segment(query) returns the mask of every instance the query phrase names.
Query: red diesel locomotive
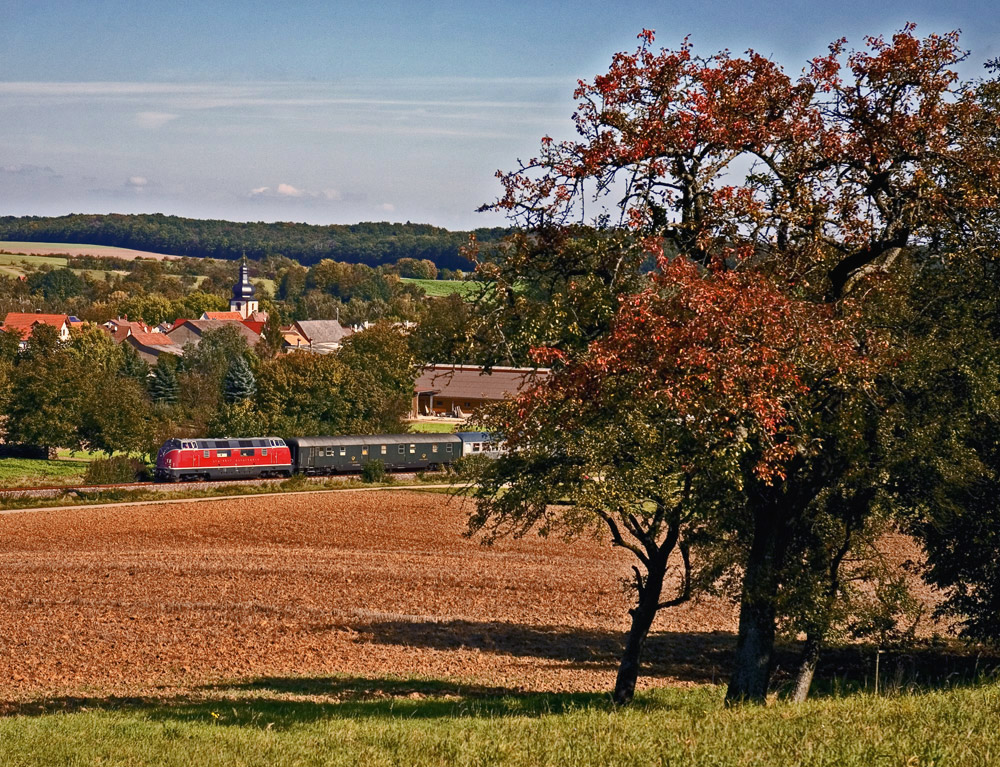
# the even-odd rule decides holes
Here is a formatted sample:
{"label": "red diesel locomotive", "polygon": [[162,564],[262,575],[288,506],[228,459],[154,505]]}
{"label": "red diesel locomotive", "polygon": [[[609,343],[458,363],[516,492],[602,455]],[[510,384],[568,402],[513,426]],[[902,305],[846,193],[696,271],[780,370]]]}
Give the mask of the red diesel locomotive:
{"label": "red diesel locomotive", "polygon": [[277,477],[290,477],[293,472],[291,452],[281,438],[267,437],[247,439],[193,439],[189,440],[173,439],[167,441],[159,451],[156,463],[156,479],[168,481],[238,479]]}

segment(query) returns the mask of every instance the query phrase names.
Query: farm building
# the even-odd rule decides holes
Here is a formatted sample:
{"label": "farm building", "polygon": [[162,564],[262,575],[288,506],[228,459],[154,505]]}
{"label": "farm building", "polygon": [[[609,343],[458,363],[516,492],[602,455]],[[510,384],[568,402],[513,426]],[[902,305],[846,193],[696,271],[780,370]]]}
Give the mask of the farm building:
{"label": "farm building", "polygon": [[454,415],[460,417],[471,414],[478,408],[487,403],[503,400],[531,387],[549,374],[547,369],[496,367],[487,375],[480,366],[460,365],[433,365],[426,367],[414,384],[412,415]]}
{"label": "farm building", "polygon": [[[292,330],[304,340],[305,344],[293,347],[320,353],[326,353],[339,349],[345,338],[354,332],[334,320],[304,320],[293,323]],[[295,335],[282,331],[288,344]]]}
{"label": "farm building", "polygon": [[171,354],[178,357],[183,355],[183,349],[169,338],[165,333],[139,332],[131,332],[123,341],[129,344],[135,348],[141,358],[151,365],[155,365],[162,354]]}
{"label": "farm building", "polygon": [[242,322],[227,320],[214,320],[178,320],[173,327],[166,335],[173,343],[179,346],[183,346],[188,343],[199,344],[202,336],[206,331],[229,326],[236,327],[245,338],[249,346],[253,348],[261,337]]}

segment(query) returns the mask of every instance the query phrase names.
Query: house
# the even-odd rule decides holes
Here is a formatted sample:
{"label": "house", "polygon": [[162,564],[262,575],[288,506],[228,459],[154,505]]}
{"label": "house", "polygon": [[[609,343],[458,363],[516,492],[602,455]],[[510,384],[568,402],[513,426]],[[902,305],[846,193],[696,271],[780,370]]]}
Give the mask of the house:
{"label": "house", "polygon": [[[347,336],[351,335],[353,331],[345,327],[335,320],[302,320],[294,323],[292,329],[304,339],[305,345],[296,348],[304,348],[317,353],[327,353],[339,349],[343,341]],[[282,332],[288,342],[290,334]]]}
{"label": "house", "polygon": [[484,404],[504,400],[532,387],[549,374],[548,369],[494,367],[489,374],[485,374],[482,367],[469,365],[445,365],[440,364],[427,366],[416,380],[414,388],[412,415],[452,415],[461,416],[468,415]]}
{"label": "house", "polygon": [[70,337],[70,331],[69,316],[64,314],[23,313],[15,312],[9,312],[6,317],[1,329],[6,332],[16,333],[21,340],[21,348],[25,348],[27,339],[31,334],[35,326],[40,324],[53,327],[57,330],[59,341],[68,341]]}
{"label": "house", "polygon": [[204,320],[218,320],[243,321],[244,317],[239,311],[220,311],[218,312],[204,312],[199,319]]}
{"label": "house", "polygon": [[120,344],[130,335],[134,333],[150,333],[150,328],[143,322],[129,321],[126,316],[111,320],[99,326],[107,331],[115,342]]}
{"label": "house", "polygon": [[235,327],[241,333],[251,348],[255,346],[261,337],[241,321],[214,320],[178,320],[170,331],[164,335],[173,343],[179,346],[183,346],[188,343],[198,344],[206,331],[227,327]]}
{"label": "house", "polygon": [[296,328],[294,324],[290,326],[281,328],[281,332],[286,350],[291,350],[308,347],[308,341]]}
{"label": "house", "polygon": [[151,365],[155,365],[162,354],[169,354],[179,357],[183,355],[182,347],[173,342],[168,336],[162,333],[144,332],[133,332],[123,340],[135,348],[140,357]]}

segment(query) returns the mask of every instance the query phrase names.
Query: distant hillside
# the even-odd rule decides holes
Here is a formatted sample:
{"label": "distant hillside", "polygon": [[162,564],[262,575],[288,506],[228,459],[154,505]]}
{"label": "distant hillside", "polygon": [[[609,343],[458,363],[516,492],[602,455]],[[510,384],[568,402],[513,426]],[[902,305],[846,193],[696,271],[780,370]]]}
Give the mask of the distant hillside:
{"label": "distant hillside", "polygon": [[[430,260],[440,268],[468,269],[470,265],[458,252],[468,241],[469,232],[453,231],[424,224],[365,223],[323,226],[298,223],[248,223],[184,218],[159,214],[124,215],[120,214],[98,215],[75,214],[61,217],[0,217],[0,240],[73,243],[114,246],[180,256],[238,259],[245,253],[247,257],[257,260],[269,255],[284,255],[308,266],[325,258],[374,266],[393,262],[405,257]],[[477,239],[486,242],[498,239],[506,233],[504,228],[476,229]]]}

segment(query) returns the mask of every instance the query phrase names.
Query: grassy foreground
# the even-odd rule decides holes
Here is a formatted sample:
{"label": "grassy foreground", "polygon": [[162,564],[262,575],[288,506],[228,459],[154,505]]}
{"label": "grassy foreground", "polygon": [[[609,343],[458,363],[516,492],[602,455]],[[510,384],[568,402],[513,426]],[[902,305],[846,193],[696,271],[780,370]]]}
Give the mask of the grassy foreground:
{"label": "grassy foreground", "polygon": [[469,691],[444,682],[326,678],[265,680],[210,691],[208,699],[55,701],[0,719],[0,749],[4,765],[231,765],[524,765],[618,765],[691,765],[721,767],[756,765],[866,767],[883,764],[910,767],[994,765],[1000,762],[1000,688],[994,685],[885,698],[864,695],[816,700],[801,706],[780,703],[768,707],[724,708],[722,688],[667,689],[641,695],[634,706],[618,711],[601,695],[520,695],[498,691]]}

